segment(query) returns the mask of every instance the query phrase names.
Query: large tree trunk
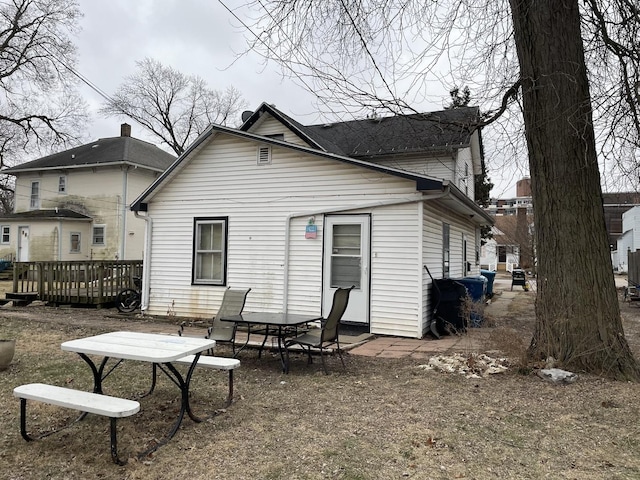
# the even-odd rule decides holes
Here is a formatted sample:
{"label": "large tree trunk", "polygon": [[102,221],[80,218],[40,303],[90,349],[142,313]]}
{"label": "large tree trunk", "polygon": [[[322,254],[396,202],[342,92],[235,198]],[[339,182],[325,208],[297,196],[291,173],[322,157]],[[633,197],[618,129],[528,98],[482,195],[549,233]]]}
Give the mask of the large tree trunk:
{"label": "large tree trunk", "polygon": [[566,368],[597,373],[620,379],[639,379],[639,370],[624,336],[613,275],[604,217],[599,173],[596,155],[590,98],[580,26],[578,0],[510,0],[521,75],[526,133],[529,155],[538,261],[538,291],[536,303],[536,326],[529,352],[534,360],[552,356]]}

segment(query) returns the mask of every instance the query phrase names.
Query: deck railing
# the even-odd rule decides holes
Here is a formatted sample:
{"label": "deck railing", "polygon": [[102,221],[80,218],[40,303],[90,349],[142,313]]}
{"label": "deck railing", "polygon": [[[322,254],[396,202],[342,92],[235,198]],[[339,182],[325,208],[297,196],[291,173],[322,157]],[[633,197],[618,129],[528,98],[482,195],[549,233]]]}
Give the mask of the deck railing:
{"label": "deck railing", "polygon": [[31,294],[37,294],[39,300],[55,303],[103,305],[114,301],[118,292],[125,288],[134,287],[133,277],[142,275],[142,260],[131,261],[72,261],[14,262],[13,289],[14,293]]}

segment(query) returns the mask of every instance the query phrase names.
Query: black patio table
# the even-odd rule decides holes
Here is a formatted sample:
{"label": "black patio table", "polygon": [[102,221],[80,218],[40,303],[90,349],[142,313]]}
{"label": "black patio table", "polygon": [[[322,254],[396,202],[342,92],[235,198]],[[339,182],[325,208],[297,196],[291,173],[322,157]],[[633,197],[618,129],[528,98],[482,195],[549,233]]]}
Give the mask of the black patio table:
{"label": "black patio table", "polygon": [[292,329],[294,332],[300,327],[309,323],[322,320],[321,316],[302,314],[262,312],[249,312],[238,315],[221,316],[221,321],[233,322],[237,325],[241,324],[247,326],[247,340],[238,353],[247,346],[251,332],[251,327],[259,325],[261,328],[253,333],[264,333],[265,337],[259,351],[259,357],[267,339],[270,334],[277,337],[279,353],[283,372],[287,371],[283,345],[283,341],[286,337],[291,336]]}

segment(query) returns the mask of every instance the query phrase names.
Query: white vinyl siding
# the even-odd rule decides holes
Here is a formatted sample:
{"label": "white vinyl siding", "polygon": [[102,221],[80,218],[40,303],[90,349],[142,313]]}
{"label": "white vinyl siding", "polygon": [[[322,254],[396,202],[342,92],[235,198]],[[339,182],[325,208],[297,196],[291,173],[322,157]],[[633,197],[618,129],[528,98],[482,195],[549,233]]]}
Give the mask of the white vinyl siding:
{"label": "white vinyl siding", "polygon": [[420,216],[421,208],[419,202],[375,209],[372,220],[371,311],[371,332],[376,334],[421,337],[418,327],[421,321],[421,307],[420,282],[422,269],[420,251]]}
{"label": "white vinyl siding", "polygon": [[[180,317],[209,318],[217,311],[226,287],[252,289],[247,299],[245,311],[281,312],[285,307],[290,313],[322,314],[321,309],[325,215],[346,214],[367,214],[371,216],[370,312],[371,333],[419,338],[423,335],[428,312],[426,292],[430,282],[425,276],[424,263],[428,263],[436,279],[442,274],[442,219],[451,224],[451,277],[462,276],[462,234],[473,239],[474,229],[467,217],[453,213],[434,201],[423,203],[415,182],[289,149],[272,146],[272,164],[267,168],[256,164],[257,142],[220,133],[191,158],[172,181],[158,189],[148,204],[148,214],[153,220],[149,265],[150,302],[149,315],[164,315],[169,304]],[[192,284],[192,267],[194,259],[194,219],[203,217],[227,217],[226,283],[219,286]],[[305,238],[305,228],[313,218],[317,229],[317,238]],[[289,276],[285,290],[285,270]]]}
{"label": "white vinyl siding", "polygon": [[[339,211],[350,205],[366,205],[396,198],[419,198],[414,182],[277,147],[272,148],[272,165],[266,169],[256,165],[256,143],[219,135],[213,143],[202,150],[178,176],[155,196],[149,206],[149,214],[154,219],[151,254],[150,314],[166,313],[166,304],[175,301],[176,314],[210,318],[224,291],[191,286],[190,268],[184,268],[192,263],[192,224],[194,216],[228,216],[228,287],[252,287],[246,306],[274,312],[283,311],[285,240],[288,216],[290,216],[288,310],[295,313],[320,313],[321,296],[323,224],[321,214]],[[317,239],[305,239],[305,228],[310,218],[304,212],[313,212],[318,230]],[[395,228],[391,226],[389,233],[391,244]],[[376,229],[377,209],[373,218],[373,229]],[[413,269],[418,258],[413,253]],[[394,215],[390,213],[389,222],[394,223]],[[357,210],[349,213],[365,213],[369,211]],[[396,278],[395,271],[388,278]]]}
{"label": "white vinyl siding", "polygon": [[276,135],[283,135],[286,142],[304,146],[308,146],[308,144],[288,129],[281,123],[270,115],[266,114],[261,117],[252,127],[249,132],[265,136],[270,136],[277,139]]}
{"label": "white vinyl siding", "polygon": [[456,164],[453,155],[440,155],[436,157],[414,156],[407,156],[377,159],[375,163],[392,168],[395,168],[429,176],[435,178],[448,180],[453,182],[456,177]]}
{"label": "white vinyl siding", "polygon": [[[467,259],[471,264],[471,272],[463,272],[463,236],[469,240],[475,237],[476,228],[461,215],[455,214],[433,202],[425,202],[424,207],[422,233],[423,231],[423,262],[428,268],[434,279],[444,278],[442,255],[442,235],[443,223],[448,223],[450,227],[450,269],[449,278],[459,278],[469,275],[479,275],[479,268],[474,262],[475,254],[472,248],[467,247]],[[424,280],[422,293],[426,300],[423,306],[423,318],[431,318],[431,279],[425,270],[423,276]],[[423,334],[427,334],[426,327],[429,322],[425,322]]]}

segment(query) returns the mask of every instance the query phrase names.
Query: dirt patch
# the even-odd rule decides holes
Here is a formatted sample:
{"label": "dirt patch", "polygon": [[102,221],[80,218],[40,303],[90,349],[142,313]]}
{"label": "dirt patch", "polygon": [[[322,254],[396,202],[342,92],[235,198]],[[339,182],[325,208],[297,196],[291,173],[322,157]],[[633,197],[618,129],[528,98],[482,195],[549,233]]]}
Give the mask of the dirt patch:
{"label": "dirt patch", "polygon": [[[66,479],[71,478],[136,479],[182,478],[201,479],[385,479],[398,478],[439,479],[640,478],[640,446],[637,423],[639,386],[581,374],[576,384],[556,386],[533,375],[516,374],[514,370],[478,379],[426,370],[418,366],[426,362],[409,358],[393,360],[346,355],[347,368],[343,370],[338,358],[328,358],[331,375],[324,375],[319,361],[307,367],[305,358],[295,354],[290,375],[280,373],[278,358],[268,353],[261,358],[252,350],[241,353],[241,367],[236,373],[236,399],[229,408],[223,409],[226,392],[226,372],[196,371],[191,400],[195,413],[211,417],[198,425],[187,418],[173,440],[150,457],[138,461],[134,454],[165,434],[178,410],[176,386],[162,377],[153,394],[141,400],[141,413],[119,421],[119,444],[122,457],[132,457],[127,465],[119,468],[110,461],[107,419],[93,416],[43,440],[27,443],[19,435],[19,402],[11,396],[13,387],[34,381],[91,389],[91,374],[82,359],[60,350],[61,341],[116,329],[174,332],[179,322],[174,318],[153,319],[119,315],[113,310],[36,307],[0,310],[0,337],[16,337],[18,348],[12,367],[0,374],[0,419],[5,427],[0,442],[0,477],[10,479]],[[526,346],[533,324],[533,294],[519,295],[503,313],[490,309],[491,332],[485,350],[513,348],[513,355]],[[106,393],[134,398],[149,388],[150,366],[126,361],[105,380]],[[29,411],[29,427],[39,432],[75,419],[77,413],[35,404]],[[621,304],[628,341],[638,356],[640,307]],[[220,356],[231,353],[223,345],[216,350]]]}

